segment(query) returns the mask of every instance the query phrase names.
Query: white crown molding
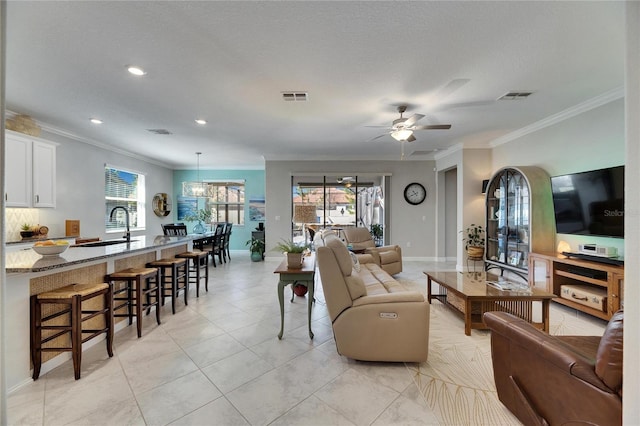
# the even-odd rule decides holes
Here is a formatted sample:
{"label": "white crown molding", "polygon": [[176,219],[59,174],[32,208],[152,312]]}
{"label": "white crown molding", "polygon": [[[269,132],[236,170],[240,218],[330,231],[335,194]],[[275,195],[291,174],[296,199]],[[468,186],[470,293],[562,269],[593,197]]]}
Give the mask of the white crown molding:
{"label": "white crown molding", "polygon": [[624,87],[620,87],[604,93],[603,94],[543,119],[493,140],[488,145],[493,148],[516,139],[566,120],[573,117],[601,106],[624,97]]}

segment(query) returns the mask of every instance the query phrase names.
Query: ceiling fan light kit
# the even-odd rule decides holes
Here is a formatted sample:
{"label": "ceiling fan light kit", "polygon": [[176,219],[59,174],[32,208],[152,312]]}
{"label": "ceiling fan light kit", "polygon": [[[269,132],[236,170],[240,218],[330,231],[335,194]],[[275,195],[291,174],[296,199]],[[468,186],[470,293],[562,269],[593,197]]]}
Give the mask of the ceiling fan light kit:
{"label": "ceiling fan light kit", "polygon": [[413,131],[412,130],[404,129],[399,129],[401,130],[396,130],[392,132],[391,131],[391,136],[398,141],[407,141],[409,137],[413,135]]}
{"label": "ceiling fan light kit", "polygon": [[[405,105],[401,105],[396,108],[400,115],[398,119],[393,120],[391,127],[385,127],[389,130],[389,135],[396,140],[402,142],[404,141],[409,142],[415,141],[416,139],[413,133],[417,130],[446,130],[451,128],[451,124],[425,125],[416,126],[416,122],[425,117],[423,114],[415,114],[410,117],[406,118],[403,117],[403,113],[406,112],[407,106]],[[373,138],[376,139],[385,136],[384,134]],[[373,127],[384,127],[386,126],[370,126]]]}

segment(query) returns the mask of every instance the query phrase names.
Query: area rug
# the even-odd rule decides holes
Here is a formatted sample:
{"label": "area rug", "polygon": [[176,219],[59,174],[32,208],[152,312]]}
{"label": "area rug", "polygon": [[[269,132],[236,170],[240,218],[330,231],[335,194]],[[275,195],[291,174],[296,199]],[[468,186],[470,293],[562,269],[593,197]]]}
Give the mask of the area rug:
{"label": "area rug", "polygon": [[[463,319],[441,303],[433,300],[430,313],[429,358],[426,362],[418,364],[406,364],[424,400],[436,415],[442,425],[517,425],[522,424],[499,401],[495,387],[491,362],[490,331],[472,330],[471,336],[465,336]],[[585,318],[586,314],[577,315],[576,311],[552,303],[550,311],[551,334],[564,335],[602,335],[606,322],[597,319]],[[420,289],[420,285],[416,283],[401,282],[407,287]]]}

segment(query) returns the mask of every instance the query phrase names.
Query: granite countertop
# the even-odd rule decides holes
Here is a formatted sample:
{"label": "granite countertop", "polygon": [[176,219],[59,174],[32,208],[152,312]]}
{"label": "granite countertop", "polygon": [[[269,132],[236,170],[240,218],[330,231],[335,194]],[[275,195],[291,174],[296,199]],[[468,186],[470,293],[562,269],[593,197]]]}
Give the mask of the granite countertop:
{"label": "granite countertop", "polygon": [[134,236],[129,244],[124,241],[118,244],[97,247],[69,246],[65,252],[55,256],[41,256],[29,247],[24,249],[6,253],[5,263],[6,273],[18,273],[39,272],[97,260],[141,251],[159,248],[165,246],[185,243],[197,238],[201,239],[202,235],[188,235],[186,236]]}

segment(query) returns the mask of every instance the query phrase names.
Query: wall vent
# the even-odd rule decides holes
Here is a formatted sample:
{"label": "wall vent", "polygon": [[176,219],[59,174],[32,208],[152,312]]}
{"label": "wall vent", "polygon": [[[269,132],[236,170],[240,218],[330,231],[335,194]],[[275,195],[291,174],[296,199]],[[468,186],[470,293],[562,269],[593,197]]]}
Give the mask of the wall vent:
{"label": "wall vent", "polygon": [[292,91],[288,92],[282,92],[283,100],[288,102],[291,101],[306,101],[308,100],[308,96],[307,92],[295,92]]}
{"label": "wall vent", "polygon": [[502,96],[502,97],[498,98],[498,100],[521,100],[526,98],[532,94],[534,92],[518,91],[511,91]]}
{"label": "wall vent", "polygon": [[173,133],[165,129],[148,129],[146,130],[150,132],[159,135],[170,135]]}

